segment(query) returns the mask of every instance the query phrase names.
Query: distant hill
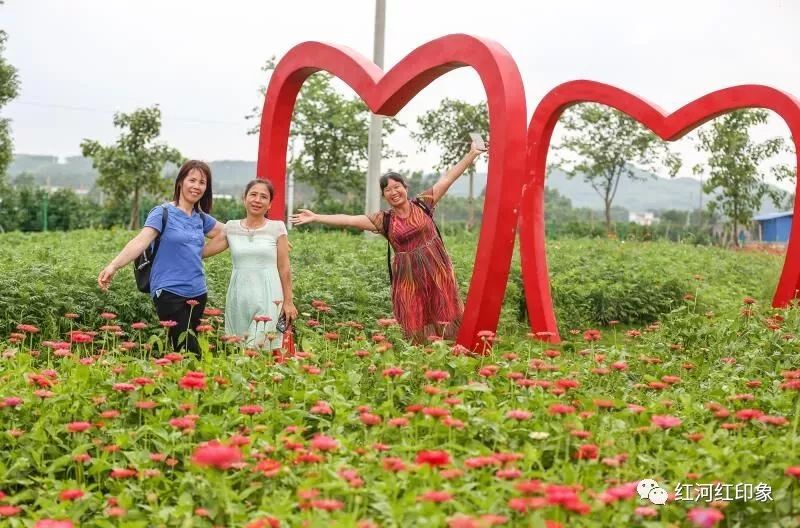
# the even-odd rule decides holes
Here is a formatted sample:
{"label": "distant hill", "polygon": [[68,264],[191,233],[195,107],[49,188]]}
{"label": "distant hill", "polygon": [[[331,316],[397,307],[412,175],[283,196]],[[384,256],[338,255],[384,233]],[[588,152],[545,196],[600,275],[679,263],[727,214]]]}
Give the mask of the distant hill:
{"label": "distant hill", "polygon": [[[648,178],[643,181],[622,181],[613,204],[631,211],[655,211],[667,209],[688,210],[696,209],[699,204],[700,181],[690,178],[679,178],[669,179],[656,177],[644,171],[637,171]],[[17,154],[9,168],[11,179],[24,172],[31,174],[39,184],[46,185],[48,176],[52,186],[88,190],[92,188],[97,175],[91,165],[91,161],[80,156],[68,157],[63,164],[54,156]],[[215,194],[238,196],[246,183],[255,177],[255,161],[229,160],[210,161],[214,181]],[[546,185],[572,201],[572,207],[584,207],[599,210],[603,208],[602,200],[593,189],[580,178],[569,179],[563,171],[554,168],[548,176]],[[455,182],[449,193],[454,196],[466,197],[468,193],[468,178],[464,177]],[[477,173],[474,186],[477,196],[486,188],[487,173]],[[765,200],[760,213],[769,213],[777,210],[769,200]],[[308,191],[304,186],[298,186],[299,202],[306,198]],[[703,204],[707,202],[708,197],[704,197]],[[174,168],[164,170],[171,173]]]}

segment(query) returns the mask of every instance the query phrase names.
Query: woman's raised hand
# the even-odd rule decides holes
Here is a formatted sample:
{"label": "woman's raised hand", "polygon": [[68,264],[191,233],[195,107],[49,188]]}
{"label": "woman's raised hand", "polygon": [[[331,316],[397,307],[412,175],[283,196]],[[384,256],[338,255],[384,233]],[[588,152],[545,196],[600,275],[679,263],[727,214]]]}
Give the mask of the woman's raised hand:
{"label": "woman's raised hand", "polygon": [[489,150],[489,145],[488,141],[484,144],[485,148],[483,149],[479,149],[474,141],[473,141],[470,146],[470,154],[474,154],[476,156],[480,155],[480,154],[485,152]]}
{"label": "woman's raised hand", "polygon": [[291,215],[290,220],[293,225],[301,225],[309,223],[316,221],[317,215],[313,212],[309,210],[305,209],[298,209],[298,213]]}

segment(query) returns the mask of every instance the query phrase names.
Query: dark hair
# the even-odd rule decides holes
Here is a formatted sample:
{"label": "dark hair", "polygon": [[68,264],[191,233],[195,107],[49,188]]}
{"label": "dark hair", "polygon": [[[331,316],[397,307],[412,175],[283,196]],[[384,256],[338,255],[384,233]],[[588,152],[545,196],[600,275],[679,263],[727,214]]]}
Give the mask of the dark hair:
{"label": "dark hair", "polygon": [[255,179],[248,182],[244,190],[243,197],[246,197],[252,187],[258,184],[262,184],[266,186],[269,192],[270,200],[271,202],[275,194],[274,187],[271,181],[267,179]]}
{"label": "dark hair", "polygon": [[408,185],[404,177],[400,174],[396,172],[387,172],[380,178],[379,183],[381,191],[382,193],[388,185],[390,180],[400,183],[403,187],[407,189]]}
{"label": "dark hair", "polygon": [[213,197],[212,188],[212,177],[211,170],[208,164],[202,161],[196,160],[187,160],[179,169],[174,188],[173,200],[178,206],[180,197],[180,188],[183,181],[190,173],[193,170],[198,170],[205,176],[207,185],[204,193],[194,206],[194,209],[207,213],[211,213]]}

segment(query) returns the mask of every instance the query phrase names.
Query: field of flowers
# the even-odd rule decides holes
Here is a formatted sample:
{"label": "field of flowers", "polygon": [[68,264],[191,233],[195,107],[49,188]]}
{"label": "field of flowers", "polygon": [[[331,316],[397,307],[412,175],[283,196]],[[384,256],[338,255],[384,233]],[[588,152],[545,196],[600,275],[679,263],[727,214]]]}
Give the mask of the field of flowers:
{"label": "field of flowers", "polygon": [[[359,281],[386,280],[380,273],[382,245],[369,249],[354,259],[348,236],[310,234],[294,243],[298,262],[314,261],[309,245],[327,241],[341,252],[324,252],[316,265],[320,277],[305,276],[297,263],[299,307],[302,313],[295,356],[273,357],[264,351],[248,349],[221,332],[222,307],[208,309],[198,330],[203,351],[198,357],[165,349],[164,329],[122,276],[108,300],[88,290],[103,251],[109,256],[120,240],[108,242],[98,233],[65,245],[63,253],[47,245],[56,235],[19,239],[16,248],[28,244],[29,253],[17,253],[18,275],[7,276],[12,260],[9,239],[0,238],[0,268],[5,280],[31,285],[38,272],[44,297],[50,288],[67,296],[71,304],[57,306],[60,315],[22,304],[6,309],[0,335],[0,526],[374,527],[442,526],[455,528],[505,526],[798,526],[797,479],[800,477],[797,430],[800,419],[799,317],[796,309],[776,310],[767,305],[780,258],[656,244],[641,246],[602,241],[564,242],[552,248],[554,292],[598,291],[585,283],[606,280],[608,306],[620,292],[636,295],[612,273],[624,261],[654,282],[673,279],[681,291],[657,321],[636,325],[633,319],[566,328],[561,346],[544,345],[529,334],[516,319],[513,283],[503,325],[496,335],[485,334],[486,347],[477,354],[434,339],[426,347],[410,347],[381,305],[368,301],[389,291],[350,292]],[[656,505],[636,494],[637,482],[653,478],[670,496],[666,504]],[[213,294],[224,291],[225,260],[209,265]],[[448,244],[462,271],[470,244]],[[353,259],[353,267],[331,271],[328,255]],[[71,290],[84,288],[91,299],[72,301]],[[14,294],[0,288],[0,302]],[[659,259],[674,264],[653,270]],[[696,494],[707,483],[712,494]],[[574,307],[575,317],[592,317]]]}

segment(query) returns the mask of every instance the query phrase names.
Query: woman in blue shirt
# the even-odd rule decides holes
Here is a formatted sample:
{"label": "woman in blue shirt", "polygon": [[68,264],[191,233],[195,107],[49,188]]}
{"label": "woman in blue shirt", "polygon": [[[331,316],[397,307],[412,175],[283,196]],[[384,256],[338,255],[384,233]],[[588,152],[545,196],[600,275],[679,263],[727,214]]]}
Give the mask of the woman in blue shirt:
{"label": "woman in blue shirt", "polygon": [[130,263],[161,235],[159,248],[151,268],[150,283],[151,294],[159,319],[177,323],[169,328],[169,337],[174,349],[185,348],[193,352],[198,352],[197,339],[188,332],[184,341],[179,340],[180,335],[188,330],[196,331],[207,300],[207,289],[201,257],[206,237],[213,238],[223,233],[223,227],[209,214],[212,207],[212,180],[210,167],[202,161],[190,160],[182,164],[175,182],[173,201],[164,205],[168,210],[167,224],[162,234],[163,206],[158,206],[151,210],[143,228],[99,274],[98,283],[102,290],[107,291],[113,277],[118,270]]}

